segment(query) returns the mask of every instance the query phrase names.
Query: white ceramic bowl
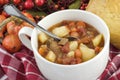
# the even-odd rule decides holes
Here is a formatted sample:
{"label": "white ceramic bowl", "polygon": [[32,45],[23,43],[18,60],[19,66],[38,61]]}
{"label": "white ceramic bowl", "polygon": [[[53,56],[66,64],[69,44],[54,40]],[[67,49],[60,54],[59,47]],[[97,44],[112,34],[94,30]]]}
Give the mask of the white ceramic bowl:
{"label": "white ceramic bowl", "polygon": [[[46,29],[47,29],[51,26],[64,20],[81,20],[95,27],[99,32],[103,34],[105,42],[104,47],[100,53],[96,56],[90,60],[79,64],[73,65],[62,65],[50,62],[42,57],[38,52],[38,37],[37,37],[39,32],[38,31],[36,28],[32,29],[27,27],[22,28],[19,33],[19,37],[23,44],[34,52],[35,59],[40,70],[45,77],[49,80],[96,80],[104,70],[107,64],[109,55],[109,47],[110,37],[108,28],[102,19],[97,16],[96,15],[86,11],[70,9],[71,10],[64,10],[56,12],[53,13],[45,17],[45,18],[38,22],[38,25],[42,26]],[[27,39],[26,34],[29,36],[31,36],[31,41]]]}

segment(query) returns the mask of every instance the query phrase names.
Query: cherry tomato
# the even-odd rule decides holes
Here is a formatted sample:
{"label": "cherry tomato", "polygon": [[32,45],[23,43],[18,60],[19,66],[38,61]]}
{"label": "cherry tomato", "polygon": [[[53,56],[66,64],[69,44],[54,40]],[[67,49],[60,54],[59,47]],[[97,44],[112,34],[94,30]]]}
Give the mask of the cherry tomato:
{"label": "cherry tomato", "polygon": [[26,9],[30,9],[34,7],[34,2],[33,4],[32,0],[26,0],[24,4],[24,6]]}
{"label": "cherry tomato", "polygon": [[42,6],[45,2],[45,0],[35,0],[35,4],[38,6]]}
{"label": "cherry tomato", "polygon": [[4,4],[4,0],[0,0],[0,3],[1,5]]}
{"label": "cherry tomato", "polygon": [[17,5],[18,4],[22,1],[20,0],[13,0],[13,3]]}
{"label": "cherry tomato", "polygon": [[0,5],[1,5],[5,4],[9,2],[9,0],[0,0]]}

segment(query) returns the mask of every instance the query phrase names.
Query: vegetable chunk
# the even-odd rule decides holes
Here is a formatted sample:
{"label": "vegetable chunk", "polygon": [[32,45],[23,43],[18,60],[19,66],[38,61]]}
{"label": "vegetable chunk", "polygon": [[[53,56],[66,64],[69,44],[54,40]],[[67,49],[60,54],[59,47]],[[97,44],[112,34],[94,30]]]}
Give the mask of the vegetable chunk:
{"label": "vegetable chunk", "polygon": [[56,35],[60,37],[63,37],[69,34],[70,30],[65,26],[61,26],[61,27],[56,28],[51,31]]}
{"label": "vegetable chunk", "polygon": [[76,50],[78,46],[78,42],[76,41],[71,41],[69,47],[71,51],[72,51]]}
{"label": "vegetable chunk", "polygon": [[67,57],[74,57],[75,54],[74,51],[70,51],[67,55]]}
{"label": "vegetable chunk", "polygon": [[93,44],[95,47],[99,45],[102,39],[103,35],[101,34],[98,35],[92,40]]}
{"label": "vegetable chunk", "polygon": [[79,47],[79,48],[82,53],[82,57],[83,61],[86,61],[92,58],[96,55],[95,52],[95,50],[93,49],[88,48],[85,44],[81,43]]}
{"label": "vegetable chunk", "polygon": [[38,36],[38,38],[41,43],[45,43],[47,41],[48,37],[45,33],[41,32]]}
{"label": "vegetable chunk", "polygon": [[56,56],[54,52],[53,51],[49,51],[47,55],[46,54],[46,59],[52,62],[54,62],[56,58]]}

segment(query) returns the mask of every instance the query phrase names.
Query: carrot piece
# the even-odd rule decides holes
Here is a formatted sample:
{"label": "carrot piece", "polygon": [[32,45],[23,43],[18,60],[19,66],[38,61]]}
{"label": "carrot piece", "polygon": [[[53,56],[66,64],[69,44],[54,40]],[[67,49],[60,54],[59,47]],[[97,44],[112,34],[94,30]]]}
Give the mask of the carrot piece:
{"label": "carrot piece", "polygon": [[72,32],[69,34],[73,37],[79,38],[78,37],[80,36],[78,32]]}
{"label": "carrot piece", "polygon": [[75,52],[75,57],[77,58],[81,58],[82,56],[82,54],[80,50],[78,49],[76,49]]}
{"label": "carrot piece", "polygon": [[75,22],[71,21],[73,22],[71,22],[67,25],[71,28],[71,27],[75,27]]}
{"label": "carrot piece", "polygon": [[75,27],[71,27],[70,30],[70,32],[76,32],[77,30],[77,28]]}
{"label": "carrot piece", "polygon": [[43,57],[44,53],[44,49],[40,47],[38,51],[40,55],[42,55]]}
{"label": "carrot piece", "polygon": [[79,21],[75,24],[78,26],[86,27],[86,24],[84,22],[80,21]]}
{"label": "carrot piece", "polygon": [[76,58],[77,64],[82,62],[82,59],[80,58]]}
{"label": "carrot piece", "polygon": [[98,54],[100,52],[101,48],[98,46],[96,47],[95,48],[95,52]]}

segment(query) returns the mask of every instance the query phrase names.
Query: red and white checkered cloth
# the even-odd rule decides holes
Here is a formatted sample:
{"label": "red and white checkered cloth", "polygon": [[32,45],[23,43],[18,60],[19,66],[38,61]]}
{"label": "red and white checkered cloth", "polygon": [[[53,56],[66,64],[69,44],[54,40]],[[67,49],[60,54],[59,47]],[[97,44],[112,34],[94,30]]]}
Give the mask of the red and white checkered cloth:
{"label": "red and white checkered cloth", "polygon": [[[32,52],[33,51],[28,50],[27,48],[23,46],[21,51],[13,54],[13,55],[8,53],[0,44],[0,80],[48,80],[44,78],[46,77],[43,77],[43,76],[40,72],[35,62],[34,56]],[[99,78],[97,79],[100,80],[120,80],[120,53],[119,55],[120,51],[120,50],[115,49],[112,45],[110,51],[110,58],[108,64],[106,68]]]}

